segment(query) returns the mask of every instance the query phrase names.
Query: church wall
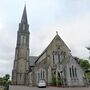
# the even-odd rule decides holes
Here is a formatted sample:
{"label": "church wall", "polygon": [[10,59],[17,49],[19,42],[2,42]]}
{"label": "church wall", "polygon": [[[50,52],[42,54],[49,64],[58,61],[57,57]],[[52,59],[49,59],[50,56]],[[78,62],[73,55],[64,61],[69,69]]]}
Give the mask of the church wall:
{"label": "church wall", "polygon": [[[43,79],[43,80],[47,81],[46,78],[46,69],[43,67],[38,67],[40,68],[36,67],[35,66],[34,78],[34,83],[33,81],[34,85],[38,85],[36,84],[40,81],[39,80]],[[37,70],[37,68],[38,68],[38,69]]]}
{"label": "church wall", "polygon": [[33,84],[33,73],[31,72],[29,72],[29,86],[32,86]]}
{"label": "church wall", "polygon": [[[83,86],[84,85],[83,78],[84,77],[84,73],[79,65],[80,64],[76,64],[78,63],[71,57],[69,61],[66,66],[66,70],[67,68],[66,73],[66,77],[68,86],[81,86],[79,85]],[[71,72],[72,75],[70,77],[70,67],[72,71],[72,66],[73,68],[73,72]],[[76,69],[76,76],[75,73],[75,67]],[[73,77],[73,73],[74,71],[74,75]]]}
{"label": "church wall", "polygon": [[[73,59],[71,55],[70,50],[64,42],[59,36],[58,33],[49,45],[45,50],[39,57],[36,63],[35,62],[35,67],[32,67],[30,73],[29,70],[29,27],[28,23],[26,10],[26,6],[25,5],[21,21],[19,25],[19,28],[17,34],[17,43],[16,47],[15,54],[14,66],[12,72],[12,80],[13,84],[21,85],[25,85],[29,83],[30,85],[37,85],[37,83],[40,79],[44,79],[48,85],[49,83],[50,85],[52,78],[52,74],[56,74],[61,73],[62,78],[65,78],[66,80],[67,85],[70,86],[80,85],[84,85],[83,79],[84,75],[84,73],[83,71],[77,62]],[[29,79],[29,82],[28,81]]]}
{"label": "church wall", "polygon": [[14,70],[12,70],[12,79],[13,83],[11,83],[15,85],[16,83],[16,71]]}
{"label": "church wall", "polygon": [[48,80],[47,81],[48,85],[51,84],[52,80],[51,82],[52,79],[52,75],[51,68],[49,65],[48,72]]}
{"label": "church wall", "polygon": [[26,60],[21,59],[17,61],[18,63],[18,72],[25,73],[25,69],[26,65],[25,67]]}
{"label": "church wall", "polygon": [[78,63],[73,59],[76,66],[77,72],[77,74],[78,84],[82,86],[84,85],[84,79],[83,78],[85,77],[84,72]]}
{"label": "church wall", "polygon": [[[73,58],[71,54],[69,49],[63,44],[65,43],[61,43],[63,42],[56,40],[58,41],[53,40],[55,41],[52,41],[45,51],[38,59],[38,60],[35,65],[35,69],[36,67],[35,71],[36,75],[35,77],[39,77],[38,76],[39,72],[41,75],[41,71],[44,70],[45,70],[46,73],[45,74],[46,78],[45,79],[48,85],[51,84],[52,76],[53,72],[56,72],[56,77],[59,71],[60,75],[61,73],[62,70],[62,74],[61,76],[64,78],[63,83],[65,85],[70,86],[74,86],[83,85],[83,77],[82,79],[83,75],[83,72],[80,67],[77,63]],[[63,60],[60,62],[59,61],[56,63],[54,65],[53,60],[53,51],[58,52],[59,52],[61,57],[59,58]],[[70,75],[70,67],[72,67],[73,65],[74,70],[76,70],[77,76],[78,77],[74,76],[73,79]],[[63,66],[61,71],[61,65]],[[38,80],[38,78],[35,80],[37,80],[36,83]],[[56,62],[56,58],[55,61]],[[75,71],[73,72],[75,73]]]}
{"label": "church wall", "polygon": [[85,85],[85,83],[86,83],[84,79],[85,77],[84,72],[81,67],[77,64],[77,69],[78,67],[77,71],[78,75],[77,74],[79,81],[80,86],[81,85]]}
{"label": "church wall", "polygon": [[16,70],[17,68],[17,61],[15,59],[14,62],[13,70]]}
{"label": "church wall", "polygon": [[[53,67],[53,51],[57,51],[57,45],[58,44],[56,43],[61,44],[61,42],[57,42],[57,43],[55,41],[53,41],[48,47],[45,53],[41,56],[37,63],[39,64],[40,67],[40,63],[38,63],[39,62],[43,60],[43,56],[44,58],[47,57],[47,72],[48,70],[47,75],[47,83],[51,83],[52,77],[52,72],[51,68]],[[59,49],[61,49],[61,51],[66,51],[68,49],[63,48],[63,46]],[[63,49],[64,49],[65,50],[63,50]],[[69,52],[69,51],[68,50],[68,52]],[[45,66],[45,65],[44,64],[44,66]]]}
{"label": "church wall", "polygon": [[69,65],[67,63],[66,68],[66,76],[67,86],[71,86],[72,82],[71,84],[70,72],[69,69]]}
{"label": "church wall", "polygon": [[[47,67],[47,58],[46,57],[44,57],[45,54],[44,55],[42,55],[43,57],[40,58],[41,62],[38,62],[35,64],[35,68],[34,68],[34,84],[37,85],[38,81],[42,79],[44,79],[47,82],[47,79],[46,78],[47,78],[47,73],[46,70],[47,68],[46,67]],[[42,60],[41,59],[42,58]],[[43,57],[44,57],[44,58]]]}

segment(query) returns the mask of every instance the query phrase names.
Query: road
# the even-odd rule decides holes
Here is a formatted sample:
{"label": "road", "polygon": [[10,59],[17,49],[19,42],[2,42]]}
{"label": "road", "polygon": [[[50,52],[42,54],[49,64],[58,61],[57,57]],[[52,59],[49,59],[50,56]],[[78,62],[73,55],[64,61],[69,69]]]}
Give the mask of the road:
{"label": "road", "polygon": [[66,88],[54,87],[48,87],[44,88],[32,87],[19,86],[10,86],[9,90],[90,90],[90,87],[76,87],[70,88],[72,87]]}

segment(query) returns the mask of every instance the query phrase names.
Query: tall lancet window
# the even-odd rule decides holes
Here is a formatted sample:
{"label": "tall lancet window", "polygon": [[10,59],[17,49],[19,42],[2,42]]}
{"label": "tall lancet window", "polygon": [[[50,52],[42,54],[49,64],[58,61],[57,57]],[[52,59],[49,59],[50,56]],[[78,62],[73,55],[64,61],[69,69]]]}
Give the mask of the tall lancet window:
{"label": "tall lancet window", "polygon": [[26,36],[21,35],[21,45],[25,45],[26,43]]}
{"label": "tall lancet window", "polygon": [[58,62],[58,56],[57,51],[53,51],[53,64],[57,64]]}
{"label": "tall lancet window", "polygon": [[54,56],[55,60],[55,64],[58,64],[58,54],[55,54]]}
{"label": "tall lancet window", "polygon": [[70,76],[72,79],[72,72],[71,67],[69,68]]}
{"label": "tall lancet window", "polygon": [[59,53],[58,54],[58,61],[60,64],[61,60],[60,62],[61,57]]}
{"label": "tall lancet window", "polygon": [[75,75],[77,78],[77,70],[75,66]]}
{"label": "tall lancet window", "polygon": [[72,71],[73,79],[75,75],[74,71],[74,67],[72,65]]}

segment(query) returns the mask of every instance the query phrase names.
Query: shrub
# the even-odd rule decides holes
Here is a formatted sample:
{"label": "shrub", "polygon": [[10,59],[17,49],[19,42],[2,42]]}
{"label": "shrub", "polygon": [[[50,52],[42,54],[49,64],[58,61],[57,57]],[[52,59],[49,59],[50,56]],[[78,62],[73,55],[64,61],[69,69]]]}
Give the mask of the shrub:
{"label": "shrub", "polygon": [[56,85],[56,76],[54,74],[52,77],[52,84],[55,85]]}

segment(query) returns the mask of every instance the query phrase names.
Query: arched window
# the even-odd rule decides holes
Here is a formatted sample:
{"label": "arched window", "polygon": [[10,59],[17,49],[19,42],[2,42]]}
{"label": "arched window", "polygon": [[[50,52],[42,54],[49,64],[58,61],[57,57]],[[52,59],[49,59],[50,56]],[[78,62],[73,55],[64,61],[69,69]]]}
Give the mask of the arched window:
{"label": "arched window", "polygon": [[58,52],[58,61],[60,64],[60,54]]}
{"label": "arched window", "polygon": [[59,63],[58,62],[58,54],[55,54],[54,56],[55,64]]}
{"label": "arched window", "polygon": [[74,67],[72,65],[72,71],[73,79],[75,75],[74,72]]}
{"label": "arched window", "polygon": [[77,77],[77,70],[75,66],[75,69],[73,65],[72,67],[69,68],[70,73],[70,77],[73,78]]}
{"label": "arched window", "polygon": [[60,73],[58,71],[58,76],[60,79]]}
{"label": "arched window", "polygon": [[53,64],[55,64],[54,53],[53,55]]}
{"label": "arched window", "polygon": [[75,75],[77,78],[77,70],[75,66]]}
{"label": "arched window", "polygon": [[72,72],[71,67],[69,68],[70,76],[72,79]]}
{"label": "arched window", "polygon": [[41,80],[42,78],[42,69],[41,71]]}
{"label": "arched window", "polygon": [[44,69],[43,72],[43,80],[45,76],[44,75]]}

